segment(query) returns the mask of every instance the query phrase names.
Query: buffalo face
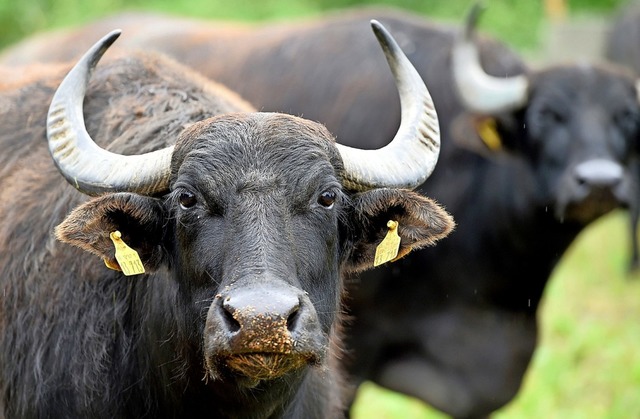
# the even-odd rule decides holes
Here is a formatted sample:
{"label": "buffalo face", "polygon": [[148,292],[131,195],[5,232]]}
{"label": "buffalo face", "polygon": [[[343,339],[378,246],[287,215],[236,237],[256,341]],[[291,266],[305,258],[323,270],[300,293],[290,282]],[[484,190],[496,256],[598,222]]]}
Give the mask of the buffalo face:
{"label": "buffalo face", "polygon": [[530,103],[524,112],[523,123],[527,128],[524,144],[514,145],[532,157],[536,178],[540,180],[541,200],[552,209],[558,220],[574,221],[584,225],[618,207],[628,207],[637,196],[636,187],[629,168],[639,130],[640,111],[633,79],[624,77],[609,70],[587,67],[572,66],[567,68],[555,68],[536,75],[531,79]]}
{"label": "buffalo face", "polygon": [[111,233],[119,230],[124,241],[137,251],[145,268],[159,284],[153,290],[179,307],[158,307],[156,300],[146,302],[165,319],[146,326],[152,343],[164,342],[150,355],[153,371],[163,371],[176,362],[183,367],[179,375],[204,377],[216,394],[241,407],[248,393],[252,401],[291,396],[310,366],[326,364],[331,348],[339,347],[337,333],[342,287],[340,273],[372,267],[376,246],[387,235],[389,219],[399,222],[398,258],[414,248],[428,245],[447,235],[454,225],[449,215],[432,201],[405,189],[417,187],[433,170],[439,151],[439,130],[432,100],[420,77],[386,31],[376,22],[372,23],[391,67],[398,87],[404,117],[399,130],[383,152],[355,149],[337,144],[323,126],[297,117],[270,113],[231,113],[199,121],[184,130],[173,146],[139,155],[119,155],[98,147],[85,128],[82,104],[92,70],[107,47],[118,37],[117,31],[103,38],[76,64],[57,90],[49,110],[47,130],[50,152],[62,175],[83,193],[99,196],[76,208],[56,230],[58,238],[102,257],[110,268],[120,267],[109,238]]}
{"label": "buffalo face", "polygon": [[[338,218],[344,207],[344,198],[336,171],[341,162],[328,132],[315,124],[283,115],[257,115],[217,118],[212,124],[191,128],[175,152],[173,190],[168,201],[175,223],[175,238],[178,248],[175,263],[181,277],[196,294],[202,294],[203,302],[201,318],[205,320],[204,354],[208,373],[213,379],[227,372],[254,380],[275,378],[307,364],[318,364],[324,357],[332,325],[335,320],[340,290],[337,270],[330,268],[338,265]],[[295,133],[295,140],[278,132]],[[218,159],[209,156],[225,156]]]}
{"label": "buffalo face", "polygon": [[585,64],[558,66],[511,77],[496,77],[484,72],[480,62],[478,48],[471,39],[481,10],[476,6],[470,12],[466,26],[457,38],[452,54],[455,85],[460,98],[466,108],[474,112],[478,120],[495,119],[495,131],[487,133],[487,125],[481,123],[480,135],[491,148],[496,149],[498,137],[501,149],[508,151],[518,159],[514,164],[516,181],[534,195],[539,207],[545,207],[560,221],[575,222],[583,226],[617,207],[628,207],[638,200],[638,184],[630,170],[637,155],[637,137],[640,132],[640,108],[636,79],[614,67],[601,67]]}
{"label": "buffalo face", "polygon": [[182,134],[174,149],[170,179],[171,191],[163,198],[147,197],[132,193],[112,193],[95,198],[75,209],[57,229],[58,238],[103,257],[109,266],[118,266],[109,237],[109,231],[122,231],[123,240],[138,251],[148,273],[168,268],[178,287],[178,300],[186,313],[182,322],[190,335],[200,337],[196,356],[207,380],[250,388],[285,377],[298,376],[306,367],[324,364],[339,314],[342,289],[339,272],[360,270],[372,265],[376,246],[386,234],[388,219],[400,222],[400,256],[413,248],[430,244],[449,233],[453,224],[451,218],[431,200],[407,190],[381,189],[352,193],[341,187],[342,160],[331,136],[321,125],[287,115],[254,113],[220,116],[193,125]]}

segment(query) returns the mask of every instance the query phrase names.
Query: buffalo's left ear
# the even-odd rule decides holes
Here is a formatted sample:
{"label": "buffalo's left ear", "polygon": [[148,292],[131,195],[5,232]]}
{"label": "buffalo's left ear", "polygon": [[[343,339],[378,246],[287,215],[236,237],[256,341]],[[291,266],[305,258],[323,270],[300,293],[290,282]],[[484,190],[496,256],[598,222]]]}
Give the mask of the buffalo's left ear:
{"label": "buffalo's left ear", "polygon": [[130,247],[136,250],[146,271],[152,271],[158,268],[163,258],[162,244],[164,216],[162,203],[157,199],[130,193],[114,193],[92,199],[74,209],[55,230],[56,237],[63,242],[71,244],[102,258],[109,267],[119,269],[118,263],[115,259],[115,246],[110,236],[111,232],[119,231],[122,235],[122,240]]}
{"label": "buffalo's left ear", "polygon": [[455,225],[453,218],[438,204],[433,200],[411,191],[398,189],[377,189],[361,193],[352,197],[352,211],[350,219],[349,238],[346,243],[343,269],[347,272],[353,272],[373,268],[376,250],[389,231],[388,222],[393,221],[398,223],[397,231],[400,238],[400,242],[396,259],[403,257],[413,249],[435,244],[437,240],[446,237],[453,229]]}

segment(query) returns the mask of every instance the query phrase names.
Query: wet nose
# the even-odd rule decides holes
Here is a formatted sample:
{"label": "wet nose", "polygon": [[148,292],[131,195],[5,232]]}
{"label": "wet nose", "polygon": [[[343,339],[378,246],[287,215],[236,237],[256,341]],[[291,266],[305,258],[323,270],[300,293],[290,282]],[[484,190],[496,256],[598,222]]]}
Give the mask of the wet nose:
{"label": "wet nose", "polygon": [[312,346],[321,340],[322,335],[318,316],[308,296],[302,290],[284,285],[275,287],[239,288],[218,295],[210,306],[207,318],[208,342],[217,347],[222,348],[229,353],[278,353],[285,354],[294,352],[299,344]]}
{"label": "wet nose", "polygon": [[595,159],[586,161],[576,166],[574,174],[578,184],[590,187],[603,188],[611,188],[619,184],[623,178],[623,169],[621,165],[612,161],[604,159]]}
{"label": "wet nose", "polygon": [[259,327],[278,328],[290,332],[295,331],[298,326],[298,315],[301,309],[301,302],[297,293],[286,290],[275,291],[267,290],[242,290],[227,296],[222,299],[221,309],[226,320],[226,325],[230,332],[236,332],[242,329],[252,329]]}

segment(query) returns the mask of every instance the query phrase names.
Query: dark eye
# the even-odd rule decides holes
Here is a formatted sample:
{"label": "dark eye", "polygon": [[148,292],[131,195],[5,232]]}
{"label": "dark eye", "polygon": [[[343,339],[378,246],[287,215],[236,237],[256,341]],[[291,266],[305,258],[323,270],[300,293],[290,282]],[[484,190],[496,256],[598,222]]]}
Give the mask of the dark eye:
{"label": "dark eye", "polygon": [[180,205],[183,209],[187,209],[193,207],[197,202],[197,200],[194,194],[190,192],[184,191],[186,192],[181,192],[179,196],[179,201]]}
{"label": "dark eye", "polygon": [[566,119],[564,113],[558,109],[548,108],[544,108],[540,111],[540,115],[544,123],[552,125],[564,123]]}
{"label": "dark eye", "polygon": [[620,111],[614,115],[614,121],[618,127],[622,129],[627,132],[632,133],[638,128],[638,117],[633,111],[629,109],[624,110]]}
{"label": "dark eye", "polygon": [[335,201],[337,196],[336,192],[332,191],[326,191],[322,193],[321,193],[318,198],[318,203],[322,206],[326,208],[331,208],[333,205]]}

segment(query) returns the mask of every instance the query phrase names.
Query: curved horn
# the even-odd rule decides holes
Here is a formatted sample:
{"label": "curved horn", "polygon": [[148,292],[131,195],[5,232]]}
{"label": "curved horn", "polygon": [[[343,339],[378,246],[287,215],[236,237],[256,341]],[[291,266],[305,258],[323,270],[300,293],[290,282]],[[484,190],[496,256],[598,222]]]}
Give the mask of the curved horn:
{"label": "curved horn", "polygon": [[391,142],[383,148],[376,150],[367,150],[357,149],[337,144],[345,166],[344,183],[346,187],[355,190],[363,190],[382,187],[414,189],[427,179],[435,167],[438,158],[440,146],[440,136],[437,116],[432,99],[422,79],[390,34],[379,22],[371,20],[372,28],[383,50],[394,77],[400,98],[401,108],[401,120],[399,129]]}
{"label": "curved horn", "polygon": [[47,117],[47,134],[50,152],[57,167],[67,181],[83,193],[94,195],[106,192],[129,191],[147,195],[151,195],[168,189],[172,147],[140,155],[121,155],[109,152],[96,145],[86,130],[83,114],[83,103],[88,83],[94,68],[104,53],[120,34],[120,30],[115,30],[104,37],[90,49],[85,54],[71,70],[59,86],[52,100]]}
{"label": "curved horn", "polygon": [[468,15],[465,27],[457,37],[452,52],[452,68],[454,80],[461,100],[469,110],[486,114],[497,113],[502,111],[516,109],[523,106],[527,102],[528,81],[526,76],[522,75],[506,78],[495,77],[488,74],[481,67],[478,50],[472,39],[478,19],[482,9],[481,5],[475,4]]}

